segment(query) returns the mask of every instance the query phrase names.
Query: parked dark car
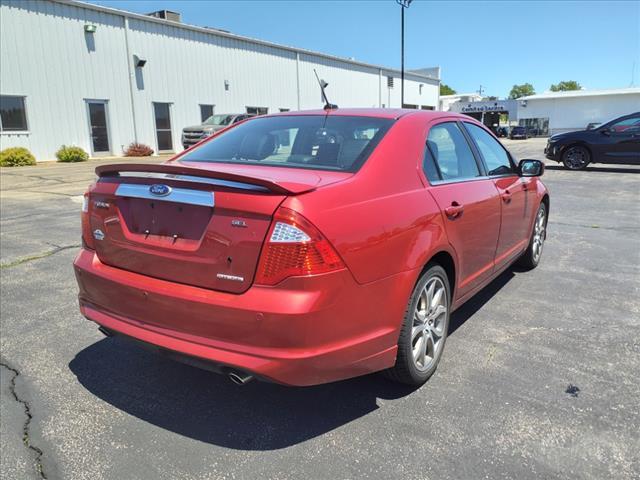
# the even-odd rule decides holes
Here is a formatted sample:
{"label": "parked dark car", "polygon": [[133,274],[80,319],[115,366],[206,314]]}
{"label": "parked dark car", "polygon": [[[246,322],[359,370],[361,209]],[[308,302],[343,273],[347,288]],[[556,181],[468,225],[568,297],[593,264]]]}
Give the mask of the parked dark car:
{"label": "parked dark car", "polygon": [[583,169],[591,163],[624,164],[640,164],[640,112],[636,112],[629,115],[623,116],[590,130],[576,131],[554,135],[549,138],[545,151],[545,156],[549,159],[563,163],[566,168],[573,170]]}
{"label": "parked dark car", "polygon": [[509,136],[510,140],[517,139],[525,139],[529,138],[530,134],[527,128],[522,126],[516,126],[511,129]]}

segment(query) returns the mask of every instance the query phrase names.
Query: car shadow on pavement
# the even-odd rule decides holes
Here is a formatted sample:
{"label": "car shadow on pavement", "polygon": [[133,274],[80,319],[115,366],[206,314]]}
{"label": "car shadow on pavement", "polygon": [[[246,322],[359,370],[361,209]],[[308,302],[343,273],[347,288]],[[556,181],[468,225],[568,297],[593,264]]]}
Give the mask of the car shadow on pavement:
{"label": "car shadow on pavement", "polygon": [[[167,430],[201,441],[233,449],[250,450],[270,450],[288,447],[321,435],[379,409],[378,399],[387,400],[399,399],[415,392],[415,388],[396,384],[376,374],[313,387],[290,387],[255,381],[241,387],[232,383],[226,377],[170,360],[140,347],[129,341],[117,338],[104,338],[79,352],[69,364],[69,368],[87,390],[102,400],[135,417]],[[515,275],[510,268],[455,312],[451,317],[449,330],[451,335],[473,315]],[[429,382],[421,388],[428,388]]]}
{"label": "car shadow on pavement", "polygon": [[[619,167],[607,166],[599,166],[595,167],[587,167],[584,169],[575,172],[594,172],[611,173],[640,174],[640,169],[636,168]],[[550,165],[549,164],[545,165],[545,170],[554,170],[565,171],[569,172],[571,171],[561,165]]]}
{"label": "car shadow on pavement", "polygon": [[88,391],[102,400],[131,415],[164,429],[201,441],[233,449],[252,450],[270,450],[288,447],[323,434],[379,409],[378,399],[398,399],[411,393],[416,389],[393,383],[376,374],[314,387],[290,387],[255,381],[241,387],[234,384],[224,376],[169,360],[126,341],[116,338],[105,338],[80,351],[69,364],[69,368]]}

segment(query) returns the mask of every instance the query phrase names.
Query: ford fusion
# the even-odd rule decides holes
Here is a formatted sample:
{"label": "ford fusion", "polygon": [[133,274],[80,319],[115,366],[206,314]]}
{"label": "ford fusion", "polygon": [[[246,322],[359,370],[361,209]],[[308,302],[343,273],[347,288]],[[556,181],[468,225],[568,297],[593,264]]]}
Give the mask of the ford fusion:
{"label": "ford fusion", "polygon": [[486,127],[466,116],[443,112],[381,109],[292,112],[240,121],[164,164],[118,164],[97,167],[98,178],[85,194],[82,212],[82,247],[74,263],[79,289],[80,311],[107,335],[123,337],[175,359],[229,376],[240,385],[254,378],[296,386],[319,384],[379,371],[400,382],[419,386],[433,374],[443,354],[451,313],[514,262],[531,269],[539,263],[546,235],[549,195],[539,178],[545,166],[537,160],[523,160],[518,164]]}

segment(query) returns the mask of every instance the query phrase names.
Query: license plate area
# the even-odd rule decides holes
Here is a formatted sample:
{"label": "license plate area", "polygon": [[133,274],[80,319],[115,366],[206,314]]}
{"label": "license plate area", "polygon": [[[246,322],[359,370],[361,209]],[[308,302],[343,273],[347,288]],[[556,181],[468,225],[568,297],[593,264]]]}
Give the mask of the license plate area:
{"label": "license plate area", "polygon": [[117,206],[128,230],[132,233],[148,236],[161,236],[198,241],[203,237],[213,213],[213,208],[204,206],[136,198],[118,198]]}

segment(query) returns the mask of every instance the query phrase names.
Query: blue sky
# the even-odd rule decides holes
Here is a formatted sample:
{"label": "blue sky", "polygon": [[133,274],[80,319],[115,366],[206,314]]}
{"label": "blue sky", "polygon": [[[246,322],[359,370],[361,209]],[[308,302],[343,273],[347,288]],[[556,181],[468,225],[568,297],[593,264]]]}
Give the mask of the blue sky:
{"label": "blue sky", "polygon": [[[626,87],[631,85],[633,72],[636,86],[640,86],[640,0],[616,1],[491,1],[487,2],[415,0],[406,13],[405,64],[408,69],[439,65],[442,69],[442,80],[459,92],[477,91],[481,83],[487,95],[507,96],[514,83],[531,82],[539,94],[561,80],[576,80],[587,89]],[[91,0],[95,3],[140,13],[166,9],[180,12],[184,23],[221,28],[238,34],[382,65],[400,68],[400,8],[394,0],[360,1],[214,1],[144,0],[128,1]]]}

